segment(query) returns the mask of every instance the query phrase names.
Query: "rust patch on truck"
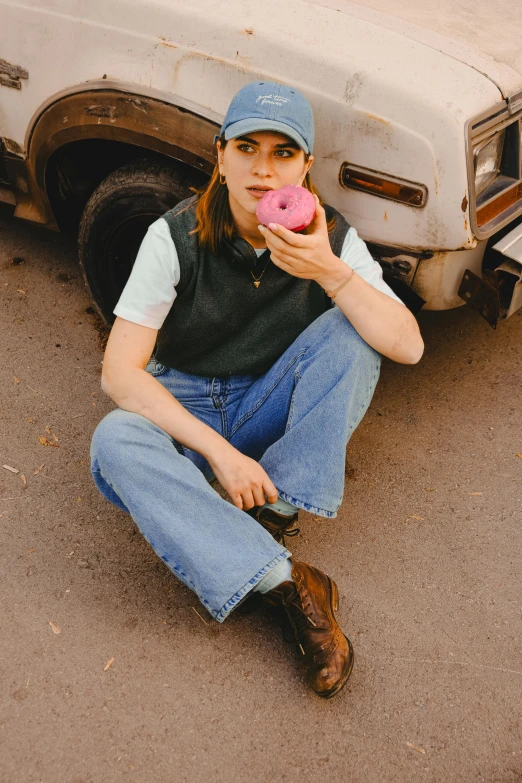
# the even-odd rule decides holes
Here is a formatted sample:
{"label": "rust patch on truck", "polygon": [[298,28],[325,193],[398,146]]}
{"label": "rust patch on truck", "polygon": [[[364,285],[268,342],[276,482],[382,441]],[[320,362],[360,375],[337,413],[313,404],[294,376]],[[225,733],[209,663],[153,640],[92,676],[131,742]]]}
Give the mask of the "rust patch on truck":
{"label": "rust patch on truck", "polygon": [[461,208],[464,213],[467,209],[468,203],[467,195],[465,194],[461,204]]}
{"label": "rust patch on truck", "polygon": [[178,49],[178,46],[167,41],[165,37],[161,36],[160,37],[161,41],[161,45],[170,48]]}
{"label": "rust patch on truck", "polygon": [[88,106],[84,109],[86,115],[92,116],[96,116],[100,118],[107,118],[113,121],[118,117],[119,117],[119,113],[115,106],[92,105]]}
{"label": "rust patch on truck", "polygon": [[367,112],[366,111],[365,115],[367,118],[381,123],[389,127],[392,127],[391,123],[383,118],[371,113]]}

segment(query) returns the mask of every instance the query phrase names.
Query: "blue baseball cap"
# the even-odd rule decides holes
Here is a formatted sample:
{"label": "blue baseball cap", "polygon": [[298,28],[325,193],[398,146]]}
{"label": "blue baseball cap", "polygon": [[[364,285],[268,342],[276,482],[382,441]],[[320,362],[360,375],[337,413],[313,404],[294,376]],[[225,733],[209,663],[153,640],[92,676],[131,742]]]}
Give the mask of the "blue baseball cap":
{"label": "blue baseball cap", "polygon": [[290,137],[307,153],[312,153],[314,138],[314,125],[312,109],[307,99],[297,89],[275,82],[260,81],[247,84],[233,98],[221,127],[220,136],[224,134],[226,141],[251,132],[269,130],[280,132]]}

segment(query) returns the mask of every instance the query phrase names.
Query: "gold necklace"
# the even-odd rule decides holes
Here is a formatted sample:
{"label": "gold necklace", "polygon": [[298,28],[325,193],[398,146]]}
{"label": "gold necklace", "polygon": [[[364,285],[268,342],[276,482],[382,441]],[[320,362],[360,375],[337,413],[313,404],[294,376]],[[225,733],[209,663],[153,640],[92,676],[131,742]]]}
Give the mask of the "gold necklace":
{"label": "gold necklace", "polygon": [[266,270],[271,259],[270,257],[269,257],[262,272],[260,276],[256,278],[251,270],[250,269],[250,274],[251,274],[254,281],[254,286],[257,288],[255,289],[259,288],[261,279],[263,275]]}

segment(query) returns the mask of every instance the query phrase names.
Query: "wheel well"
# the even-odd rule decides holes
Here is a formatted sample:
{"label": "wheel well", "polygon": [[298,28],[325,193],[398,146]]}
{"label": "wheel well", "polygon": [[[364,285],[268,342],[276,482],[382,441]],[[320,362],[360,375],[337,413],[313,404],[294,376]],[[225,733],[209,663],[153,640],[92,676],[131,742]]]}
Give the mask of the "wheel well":
{"label": "wheel well", "polygon": [[77,230],[84,207],[97,186],[113,171],[133,160],[146,157],[170,163],[186,175],[194,174],[194,185],[202,184],[202,172],[182,162],[157,152],[128,143],[106,139],[82,139],[65,144],[54,152],[48,161],[45,172],[45,185],[49,201],[60,230],[73,232]]}

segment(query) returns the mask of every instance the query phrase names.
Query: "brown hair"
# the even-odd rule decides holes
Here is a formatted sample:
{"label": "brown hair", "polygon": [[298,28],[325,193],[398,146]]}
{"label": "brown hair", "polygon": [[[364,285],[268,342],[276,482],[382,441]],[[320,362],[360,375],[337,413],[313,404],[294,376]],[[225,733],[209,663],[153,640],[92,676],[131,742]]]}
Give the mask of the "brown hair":
{"label": "brown hair", "polygon": [[[211,178],[207,185],[201,189],[195,191],[198,196],[196,204],[196,227],[191,234],[198,234],[198,239],[200,243],[209,247],[212,252],[216,253],[224,239],[230,241],[236,232],[233,217],[229,205],[228,188],[220,183],[220,175],[217,161]],[[308,172],[303,182],[303,187],[307,188],[311,193],[318,196],[321,206],[323,202],[318,192],[312,182]],[[221,149],[225,149],[227,142],[224,135],[220,137]],[[329,232],[335,224],[335,217],[327,223]],[[305,152],[305,161],[311,156]]]}

